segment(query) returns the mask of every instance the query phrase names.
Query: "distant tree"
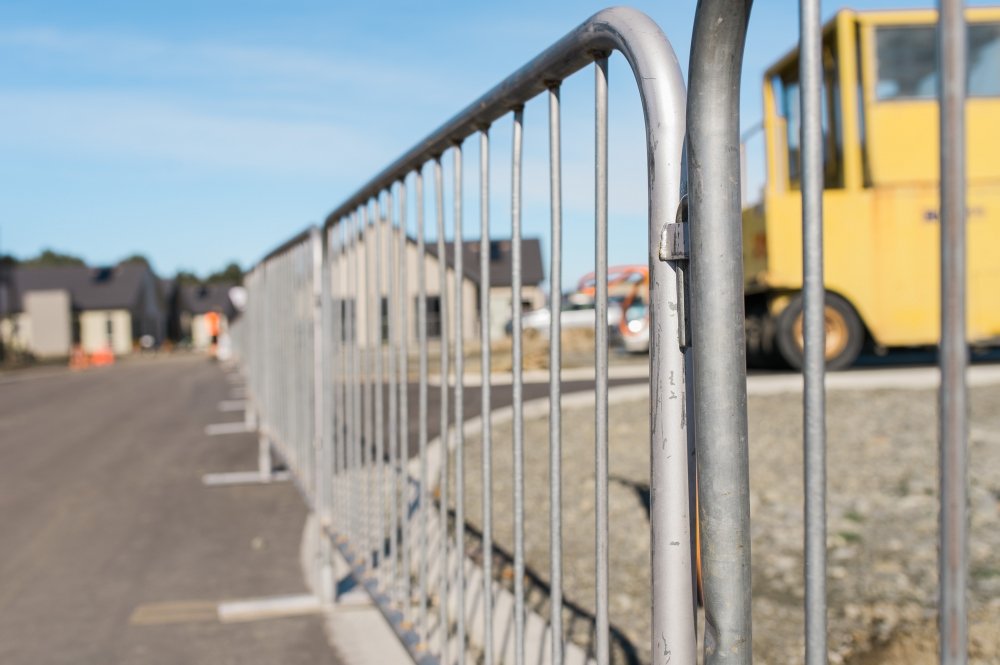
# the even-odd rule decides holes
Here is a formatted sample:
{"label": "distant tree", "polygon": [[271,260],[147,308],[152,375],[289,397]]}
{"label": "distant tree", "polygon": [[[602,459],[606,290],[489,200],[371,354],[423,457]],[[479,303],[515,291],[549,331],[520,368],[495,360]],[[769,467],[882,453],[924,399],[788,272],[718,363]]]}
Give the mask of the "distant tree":
{"label": "distant tree", "polygon": [[223,270],[212,273],[207,277],[206,282],[211,283],[227,283],[242,284],[244,272],[237,262],[230,262]]}
{"label": "distant tree", "polygon": [[179,270],[175,276],[175,281],[179,284],[199,284],[203,282],[195,273],[183,270]]}
{"label": "distant tree", "polygon": [[24,261],[24,265],[41,266],[82,266],[86,265],[84,260],[76,256],[65,254],[49,249],[45,249],[36,257]]}
{"label": "distant tree", "polygon": [[19,262],[15,256],[7,254],[2,254],[0,257],[0,266],[16,266]]}
{"label": "distant tree", "polygon": [[147,267],[151,267],[150,261],[142,254],[137,253],[126,257],[119,262],[122,263],[141,263],[147,266]]}

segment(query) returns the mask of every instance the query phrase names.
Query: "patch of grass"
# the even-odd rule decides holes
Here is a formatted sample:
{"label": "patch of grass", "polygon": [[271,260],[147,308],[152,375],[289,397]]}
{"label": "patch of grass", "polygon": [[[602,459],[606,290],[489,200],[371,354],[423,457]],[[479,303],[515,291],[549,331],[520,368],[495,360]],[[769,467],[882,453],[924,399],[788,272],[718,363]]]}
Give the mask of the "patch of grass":
{"label": "patch of grass", "polygon": [[853,510],[851,510],[844,514],[845,519],[855,523],[861,523],[865,521],[865,517],[861,514]]}
{"label": "patch of grass", "polygon": [[847,531],[842,531],[837,534],[847,543],[850,544],[855,544],[859,543],[863,540],[861,535],[855,532]]}
{"label": "patch of grass", "polygon": [[910,484],[908,478],[903,478],[896,484],[895,491],[898,496],[903,497],[909,496],[910,492]]}
{"label": "patch of grass", "polygon": [[972,578],[978,580],[987,580],[1000,577],[1000,568],[986,567],[974,567],[971,571]]}

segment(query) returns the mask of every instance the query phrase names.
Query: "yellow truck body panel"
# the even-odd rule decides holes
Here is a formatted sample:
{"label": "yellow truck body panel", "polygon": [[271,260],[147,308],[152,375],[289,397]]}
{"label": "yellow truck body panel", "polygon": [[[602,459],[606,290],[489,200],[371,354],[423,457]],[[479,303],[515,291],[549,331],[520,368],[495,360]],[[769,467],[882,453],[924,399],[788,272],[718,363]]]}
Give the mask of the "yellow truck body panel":
{"label": "yellow truck body panel", "polygon": [[[917,346],[937,343],[939,336],[939,117],[934,74],[914,65],[932,44],[936,11],[840,12],[824,29],[827,76],[824,105],[830,112],[824,122],[827,180],[823,198],[826,286],[853,305],[874,341],[881,346]],[[966,113],[968,201],[968,328],[970,341],[1000,340],[1000,8],[967,9],[970,32],[970,92]],[[764,125],[767,178],[762,209],[744,213],[744,266],[747,291],[778,295],[796,292],[802,287],[801,196],[797,181],[797,54],[792,52],[766,73],[764,85]],[[778,310],[788,298],[772,297]]]}

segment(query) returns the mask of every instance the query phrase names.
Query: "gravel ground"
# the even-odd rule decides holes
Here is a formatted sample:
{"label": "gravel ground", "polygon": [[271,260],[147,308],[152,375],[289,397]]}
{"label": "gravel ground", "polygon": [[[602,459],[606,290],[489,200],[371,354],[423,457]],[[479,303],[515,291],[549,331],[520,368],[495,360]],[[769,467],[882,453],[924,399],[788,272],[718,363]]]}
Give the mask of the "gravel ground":
{"label": "gravel ground", "polygon": [[[937,498],[936,395],[929,391],[831,392],[828,397],[829,522],[828,526],[830,659],[834,663],[936,663],[935,638]],[[802,496],[801,397],[796,395],[750,397],[751,504],[753,544],[754,654],[761,663],[800,663],[802,658]],[[646,504],[648,489],[647,402],[639,401],[611,406],[611,622],[617,632],[614,660],[649,662],[649,540]],[[1000,663],[1000,516],[1000,386],[972,390],[971,482],[970,653],[972,663]],[[593,409],[565,409],[563,421],[564,586],[566,599],[579,607],[565,614],[571,638],[584,645],[592,639],[594,528]],[[534,578],[533,608],[547,613],[544,586],[549,578],[548,426],[545,418],[526,422],[525,451],[526,559]],[[513,552],[511,424],[493,427],[494,536],[499,547]],[[481,447],[477,436],[466,444],[466,517],[473,529],[481,526]],[[500,567],[509,582],[510,567]]]}

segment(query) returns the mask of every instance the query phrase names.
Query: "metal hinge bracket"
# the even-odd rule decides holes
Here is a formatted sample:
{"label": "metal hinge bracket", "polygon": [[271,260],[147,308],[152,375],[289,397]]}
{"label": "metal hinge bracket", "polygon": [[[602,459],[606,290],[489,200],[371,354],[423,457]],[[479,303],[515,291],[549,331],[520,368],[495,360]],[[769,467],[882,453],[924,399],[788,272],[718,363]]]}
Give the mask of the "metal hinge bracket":
{"label": "metal hinge bracket", "polygon": [[688,313],[690,308],[688,282],[688,264],[690,256],[690,243],[687,219],[688,201],[685,195],[679,204],[675,221],[664,224],[661,230],[658,249],[658,257],[660,261],[673,263],[677,282],[678,305],[677,309],[680,347],[685,348],[690,347],[690,323]]}
{"label": "metal hinge bracket", "polygon": [[687,228],[687,224],[682,222],[672,222],[664,225],[661,230],[658,252],[660,261],[672,261],[689,260],[689,246]]}

